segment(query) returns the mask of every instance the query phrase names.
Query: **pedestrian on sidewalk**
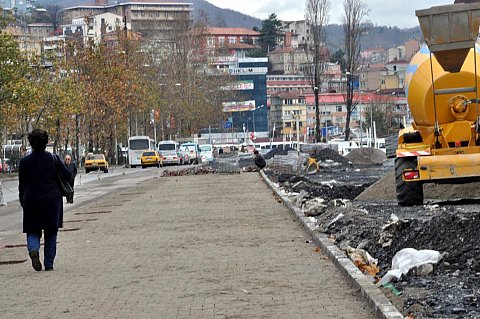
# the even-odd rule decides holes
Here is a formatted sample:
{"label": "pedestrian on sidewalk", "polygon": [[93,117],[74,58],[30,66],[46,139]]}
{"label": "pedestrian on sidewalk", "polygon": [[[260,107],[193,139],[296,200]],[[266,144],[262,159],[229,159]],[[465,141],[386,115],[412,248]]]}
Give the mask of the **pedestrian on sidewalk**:
{"label": "pedestrian on sidewalk", "polygon": [[71,173],[63,164],[57,165],[57,163],[62,163],[58,156],[50,153],[45,150],[48,142],[48,136],[47,132],[41,129],[34,129],[28,134],[27,138],[32,148],[32,152],[27,156],[20,160],[19,169],[19,197],[20,203],[23,209],[23,232],[26,233],[27,247],[32,263],[33,268],[37,271],[42,270],[39,254],[42,231],[44,236],[44,265],[46,271],[53,270],[54,261],[56,254],[57,230],[63,226],[63,201],[58,179],[57,166],[59,169],[58,173],[62,175],[66,180],[71,179]]}
{"label": "pedestrian on sidewalk", "polygon": [[266,162],[262,155],[260,154],[258,150],[254,150],[254,161],[257,167],[261,169],[265,168],[266,166]]}
{"label": "pedestrian on sidewalk", "polygon": [[[68,182],[69,184],[72,188],[72,191],[74,188],[74,184],[75,178],[77,174],[77,167],[75,163],[71,161],[71,156],[67,154],[64,159],[64,163],[67,168],[70,172],[72,177]],[[67,195],[66,199],[67,201],[67,203],[69,203],[73,204],[73,199],[74,193],[70,194],[72,195]]]}

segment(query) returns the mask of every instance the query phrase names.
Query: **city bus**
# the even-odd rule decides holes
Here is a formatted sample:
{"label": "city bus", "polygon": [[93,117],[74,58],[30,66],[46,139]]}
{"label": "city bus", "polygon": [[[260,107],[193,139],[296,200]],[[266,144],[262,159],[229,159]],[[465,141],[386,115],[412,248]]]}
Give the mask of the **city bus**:
{"label": "city bus", "polygon": [[140,161],[141,156],[144,151],[150,151],[156,149],[155,142],[153,139],[148,136],[131,136],[128,141],[128,163],[130,167],[134,168],[141,165],[141,159]]}

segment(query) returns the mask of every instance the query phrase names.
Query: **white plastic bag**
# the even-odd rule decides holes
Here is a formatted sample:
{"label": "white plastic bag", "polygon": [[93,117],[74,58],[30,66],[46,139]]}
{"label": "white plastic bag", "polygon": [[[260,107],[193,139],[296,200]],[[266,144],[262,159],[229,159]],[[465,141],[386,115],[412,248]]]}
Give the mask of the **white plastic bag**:
{"label": "white plastic bag", "polygon": [[442,255],[438,251],[432,250],[417,250],[413,248],[406,248],[401,250],[396,253],[392,260],[392,269],[385,274],[383,278],[379,281],[378,285],[382,285],[391,281],[395,278],[398,279],[404,274],[408,273],[410,269],[420,266],[424,264],[435,264],[441,259]]}

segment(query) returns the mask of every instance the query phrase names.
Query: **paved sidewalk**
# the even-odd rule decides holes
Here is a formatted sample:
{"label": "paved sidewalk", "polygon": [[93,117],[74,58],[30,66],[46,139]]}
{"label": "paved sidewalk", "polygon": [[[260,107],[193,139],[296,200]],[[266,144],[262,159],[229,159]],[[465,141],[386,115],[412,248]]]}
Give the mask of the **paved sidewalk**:
{"label": "paved sidewalk", "polygon": [[[0,299],[1,318],[356,318],[374,318],[373,312],[361,301],[359,294],[350,287],[328,257],[316,249],[289,210],[279,203],[257,173],[244,173],[236,175],[209,175],[157,178],[120,193],[72,210],[65,215],[65,229],[60,233],[55,270],[51,272],[34,272],[29,261],[15,264],[1,264],[5,261],[18,262],[27,257],[26,247],[0,249]],[[14,238],[9,235],[10,244],[24,243],[23,233]]]}

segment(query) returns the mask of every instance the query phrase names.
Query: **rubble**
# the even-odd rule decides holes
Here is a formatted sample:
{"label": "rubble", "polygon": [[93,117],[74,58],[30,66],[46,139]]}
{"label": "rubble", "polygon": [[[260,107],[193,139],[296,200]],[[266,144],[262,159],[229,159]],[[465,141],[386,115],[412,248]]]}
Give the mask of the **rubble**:
{"label": "rubble", "polygon": [[357,266],[375,281],[383,278],[392,267],[394,256],[403,249],[426,250],[436,251],[442,258],[436,263],[431,262],[417,265],[404,273],[392,282],[384,283],[381,289],[397,308],[408,318],[480,318],[480,289],[478,283],[480,279],[480,248],[478,244],[480,234],[479,185],[474,183],[461,185],[424,185],[426,206],[400,207],[396,203],[393,161],[389,160],[378,165],[376,157],[369,163],[356,164],[354,160],[339,159],[337,154],[331,153],[332,158],[326,158],[330,151],[320,150],[316,155],[321,163],[330,160],[343,165],[323,167],[315,174],[275,172],[274,167],[267,168],[266,175],[280,187],[283,193],[295,200],[297,206],[310,218],[314,218],[319,231],[324,232],[344,251],[361,249],[377,260],[378,272],[374,275],[364,268],[364,263],[357,262]]}
{"label": "rubble", "polygon": [[216,172],[217,171],[209,166],[201,165],[202,166],[197,166],[181,169],[173,170],[164,170],[161,176],[163,177],[176,176],[196,175],[211,174]]}

